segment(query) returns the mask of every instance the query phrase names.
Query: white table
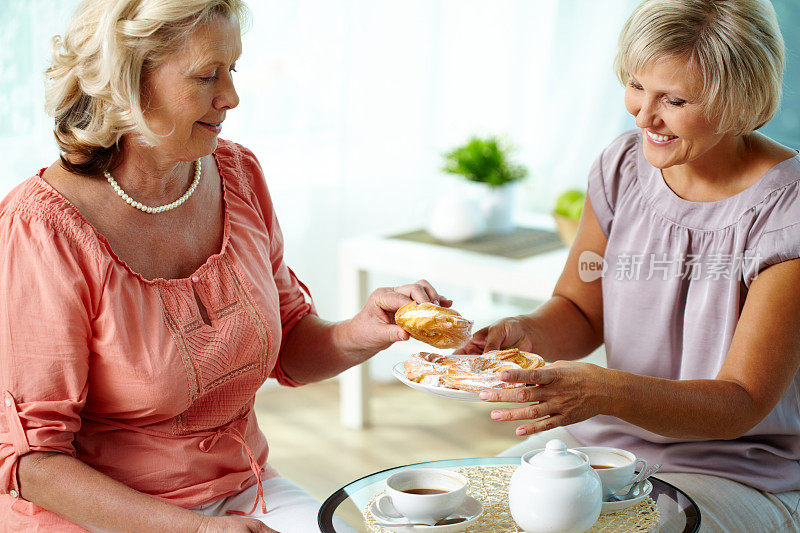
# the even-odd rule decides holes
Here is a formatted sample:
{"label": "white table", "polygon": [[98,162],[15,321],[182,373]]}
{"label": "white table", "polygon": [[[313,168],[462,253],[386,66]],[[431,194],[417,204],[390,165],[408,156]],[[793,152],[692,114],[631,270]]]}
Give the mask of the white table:
{"label": "white table", "polygon": [[[360,310],[372,290],[368,276],[377,273],[396,276],[412,282],[423,277],[433,284],[454,284],[471,289],[481,298],[489,302],[493,294],[498,294],[543,301],[549,298],[566,261],[568,250],[563,248],[522,259],[511,259],[443,246],[377,236],[364,236],[343,240],[339,247],[339,282],[341,317],[352,316]],[[343,373],[340,378],[341,420],[344,426],[360,429],[369,423],[369,361]],[[540,226],[549,228],[546,221]]]}

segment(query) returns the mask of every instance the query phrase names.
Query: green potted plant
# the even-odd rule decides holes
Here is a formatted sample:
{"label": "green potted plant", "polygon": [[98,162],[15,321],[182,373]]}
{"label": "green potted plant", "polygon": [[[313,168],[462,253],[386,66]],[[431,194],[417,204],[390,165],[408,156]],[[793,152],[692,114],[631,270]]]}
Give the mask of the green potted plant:
{"label": "green potted plant", "polygon": [[584,203],[585,197],[584,191],[576,189],[570,189],[561,193],[556,200],[553,216],[556,223],[557,230],[562,240],[568,246],[570,247],[575,238]]}
{"label": "green potted plant", "polygon": [[525,166],[512,162],[509,157],[513,149],[496,136],[481,137],[473,135],[463,144],[444,154],[445,163],[442,170],[447,173],[463,176],[469,181],[481,183],[488,187],[483,200],[487,232],[503,233],[513,231],[513,195],[510,185],[526,177],[529,173]]}

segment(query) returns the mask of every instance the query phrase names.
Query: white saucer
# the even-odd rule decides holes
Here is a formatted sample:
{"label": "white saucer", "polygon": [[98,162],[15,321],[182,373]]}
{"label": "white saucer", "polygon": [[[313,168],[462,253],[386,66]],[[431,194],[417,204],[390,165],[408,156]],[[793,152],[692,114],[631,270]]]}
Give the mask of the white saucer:
{"label": "white saucer", "polygon": [[475,392],[461,390],[422,384],[407,379],[403,368],[404,362],[400,362],[393,366],[392,371],[393,375],[400,381],[411,388],[441,397],[465,401],[480,401],[479,394]]}
{"label": "white saucer", "polygon": [[601,509],[601,514],[615,513],[631,507],[641,501],[651,493],[653,486],[649,480],[644,481],[644,487],[642,493],[635,497],[627,500],[610,502],[603,501]]}
{"label": "white saucer", "polygon": [[483,514],[483,507],[480,501],[468,495],[460,507],[453,512],[453,516],[460,516],[469,517],[465,521],[455,524],[436,526],[410,526],[406,525],[409,521],[405,518],[401,518],[399,513],[395,516],[387,516],[381,513],[377,508],[374,500],[370,505],[369,510],[376,520],[380,521],[382,526],[390,529],[399,533],[417,533],[421,532],[438,533],[454,533],[463,531],[477,520]]}

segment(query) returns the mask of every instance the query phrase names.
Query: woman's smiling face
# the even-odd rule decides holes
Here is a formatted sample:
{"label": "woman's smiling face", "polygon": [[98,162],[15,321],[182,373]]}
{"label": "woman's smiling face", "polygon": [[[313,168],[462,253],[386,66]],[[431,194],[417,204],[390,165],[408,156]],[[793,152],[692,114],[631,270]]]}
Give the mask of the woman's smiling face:
{"label": "woman's smiling face", "polygon": [[209,154],[216,148],[217,138],[227,111],[236,107],[239,101],[232,79],[235,63],[241,52],[240,30],[238,22],[222,16],[217,16],[208,22],[200,25],[181,48],[167,57],[161,64],[149,73],[143,83],[143,101],[144,115],[151,130],[161,137],[161,144],[154,148],[167,157],[180,161],[190,161]]}
{"label": "woman's smiling face", "polygon": [[652,62],[639,72],[632,73],[625,89],[625,107],[636,119],[636,124],[643,132],[643,146],[645,158],[655,167],[662,169],[694,162],[706,156],[727,134],[717,132],[717,123],[706,117],[701,96],[703,88],[702,79],[683,58],[665,57]]}

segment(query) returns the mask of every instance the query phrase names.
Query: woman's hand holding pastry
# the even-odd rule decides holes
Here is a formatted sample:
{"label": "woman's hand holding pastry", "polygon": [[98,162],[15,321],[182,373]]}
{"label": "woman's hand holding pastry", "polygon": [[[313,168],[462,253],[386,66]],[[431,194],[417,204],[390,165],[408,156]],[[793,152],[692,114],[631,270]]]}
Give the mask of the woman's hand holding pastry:
{"label": "woman's hand holding pastry", "polygon": [[533,340],[533,329],[530,317],[523,315],[504,318],[487,327],[478,330],[466,344],[454,353],[459,354],[481,354],[488,351],[515,347],[523,351],[536,353]]}
{"label": "woman's hand holding pastry", "polygon": [[397,287],[383,288],[376,289],[369,297],[367,302],[358,314],[346,323],[341,333],[345,337],[342,346],[352,346],[366,358],[388,347],[395,342],[409,339],[409,333],[399,326],[395,324],[394,315],[397,310],[412,301],[420,303],[433,303],[442,307],[450,307],[453,303],[439,294],[427,280],[420,280],[415,283]]}
{"label": "woman's hand holding pastry", "polygon": [[526,383],[526,387],[511,389],[494,389],[481,391],[480,396],[483,401],[525,403],[530,405],[507,409],[496,409],[491,412],[492,419],[500,421],[517,420],[534,420],[516,428],[516,435],[527,435],[579,422],[608,411],[606,407],[611,399],[605,394],[609,389],[604,383],[607,378],[608,370],[589,363],[559,361],[545,367],[527,370],[504,370],[500,377],[505,381],[513,383]]}

